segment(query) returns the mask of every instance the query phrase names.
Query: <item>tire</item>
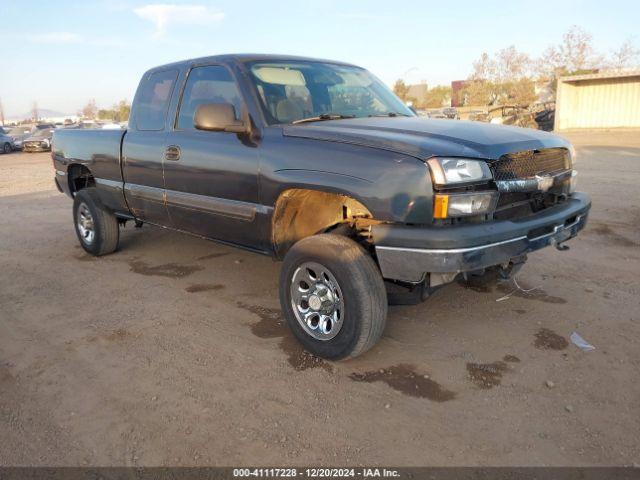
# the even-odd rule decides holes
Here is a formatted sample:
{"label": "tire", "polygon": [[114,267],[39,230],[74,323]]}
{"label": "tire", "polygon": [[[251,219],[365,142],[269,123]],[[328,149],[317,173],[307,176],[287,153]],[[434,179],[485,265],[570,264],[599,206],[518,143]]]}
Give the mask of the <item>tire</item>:
{"label": "tire", "polygon": [[103,206],[95,189],[92,187],[80,190],[75,194],[73,206],[73,217],[75,230],[80,244],[85,251],[95,256],[102,256],[113,252],[117,249],[119,238],[119,227],[117,218]]}
{"label": "tire", "polygon": [[[296,337],[306,350],[319,357],[331,360],[337,360],[360,355],[377,343],[385,328],[387,313],[387,296],[382,276],[374,261],[361,246],[349,238],[331,234],[320,234],[299,240],[286,254],[280,276],[280,303],[288,324]],[[308,301],[300,299],[306,295]],[[326,327],[330,324],[331,328],[328,332]],[[306,308],[306,313],[300,312]]]}
{"label": "tire", "polygon": [[8,154],[12,152],[12,148],[11,144],[7,142],[3,146],[3,152],[6,154]]}

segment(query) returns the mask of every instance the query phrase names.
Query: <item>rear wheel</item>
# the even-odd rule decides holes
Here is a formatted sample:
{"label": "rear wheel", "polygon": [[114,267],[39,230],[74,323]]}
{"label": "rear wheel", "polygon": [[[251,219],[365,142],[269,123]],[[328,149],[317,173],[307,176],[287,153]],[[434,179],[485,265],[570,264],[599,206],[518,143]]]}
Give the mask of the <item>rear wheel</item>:
{"label": "rear wheel", "polygon": [[3,145],[3,152],[6,154],[8,154],[12,152],[12,148],[10,142],[9,144],[8,142]]}
{"label": "rear wheel", "polygon": [[295,336],[306,349],[317,356],[334,360],[357,356],[368,350],[379,340],[385,327],[387,311],[387,301],[385,287],[380,273],[374,261],[361,246],[349,238],[330,234],[323,234],[305,238],[294,245],[285,257],[280,279],[280,302],[287,321]]}
{"label": "rear wheel", "polygon": [[86,188],[77,192],[74,197],[73,216],[76,233],[83,249],[92,255],[99,256],[111,253],[117,249],[119,238],[119,228],[117,218],[103,206],[95,189],[96,188]]}

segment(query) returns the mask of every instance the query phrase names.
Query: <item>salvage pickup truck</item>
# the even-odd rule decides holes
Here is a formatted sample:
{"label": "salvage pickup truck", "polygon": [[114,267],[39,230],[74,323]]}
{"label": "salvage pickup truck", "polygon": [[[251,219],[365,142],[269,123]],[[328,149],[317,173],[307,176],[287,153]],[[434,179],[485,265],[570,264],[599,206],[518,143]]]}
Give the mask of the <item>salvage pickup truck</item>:
{"label": "salvage pickup truck", "polygon": [[272,55],[223,55],[184,61],[153,68],[145,73],[135,94],[128,130],[55,130],[52,154],[57,188],[73,198],[73,223],[82,248],[97,257],[117,250],[120,226],[129,221],[161,226],[261,253],[284,261],[280,276],[280,304],[288,325],[307,351],[330,360],[354,357],[371,348],[383,334],[389,301],[424,300],[433,290],[460,277],[498,272],[507,277],[522,265],[528,253],[553,244],[560,249],[585,226],[591,203],[586,195],[575,191],[575,158],[571,144],[556,135],[524,128],[419,118],[379,80],[362,68],[341,62]]}

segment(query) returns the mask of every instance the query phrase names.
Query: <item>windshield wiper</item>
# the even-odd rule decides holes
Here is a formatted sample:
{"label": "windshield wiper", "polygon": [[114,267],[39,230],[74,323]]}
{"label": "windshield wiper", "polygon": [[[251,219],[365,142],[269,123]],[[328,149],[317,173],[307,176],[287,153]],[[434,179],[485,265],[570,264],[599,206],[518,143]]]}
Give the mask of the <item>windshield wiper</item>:
{"label": "windshield wiper", "polygon": [[296,124],[319,121],[330,120],[346,119],[355,118],[355,115],[346,115],[330,113],[324,113],[317,116],[305,118],[293,121],[291,124]]}
{"label": "windshield wiper", "polygon": [[386,113],[369,115],[369,117],[395,117],[400,116],[409,117],[410,115],[402,113],[394,112],[388,112]]}

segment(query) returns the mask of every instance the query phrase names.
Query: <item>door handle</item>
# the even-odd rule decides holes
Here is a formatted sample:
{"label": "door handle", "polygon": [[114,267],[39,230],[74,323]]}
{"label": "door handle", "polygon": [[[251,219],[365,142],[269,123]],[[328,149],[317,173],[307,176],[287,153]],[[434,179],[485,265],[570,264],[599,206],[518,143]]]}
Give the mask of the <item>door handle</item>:
{"label": "door handle", "polygon": [[166,148],[164,156],[165,160],[172,161],[177,161],[180,159],[181,151],[179,147],[174,145],[171,145]]}

